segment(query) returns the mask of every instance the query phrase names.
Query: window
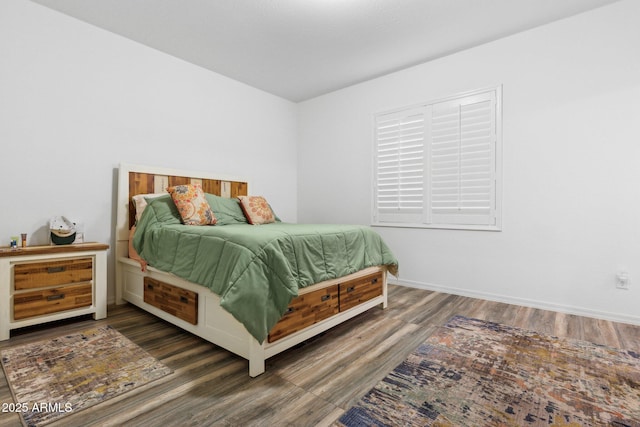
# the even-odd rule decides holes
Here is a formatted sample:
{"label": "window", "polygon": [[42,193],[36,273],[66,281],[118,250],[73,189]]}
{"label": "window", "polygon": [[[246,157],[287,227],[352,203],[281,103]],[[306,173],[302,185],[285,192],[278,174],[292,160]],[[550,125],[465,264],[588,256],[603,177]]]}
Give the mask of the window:
{"label": "window", "polygon": [[374,203],[373,222],[376,225],[495,230],[500,230],[501,156],[501,87],[479,91],[430,103],[376,115],[375,120],[374,181]]}

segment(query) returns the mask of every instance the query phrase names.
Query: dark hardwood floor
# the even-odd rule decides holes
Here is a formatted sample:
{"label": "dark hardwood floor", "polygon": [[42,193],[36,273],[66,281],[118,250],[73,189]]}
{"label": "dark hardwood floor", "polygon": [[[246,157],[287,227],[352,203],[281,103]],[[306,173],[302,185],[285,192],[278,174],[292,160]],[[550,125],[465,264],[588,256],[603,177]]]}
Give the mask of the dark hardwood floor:
{"label": "dark hardwood floor", "polygon": [[[319,336],[268,360],[266,373],[253,379],[248,376],[248,364],[245,360],[179,329],[131,305],[109,307],[108,319],[95,322],[89,317],[16,331],[9,341],[0,342],[0,349],[55,336],[99,324],[108,323],[175,371],[172,375],[83,411],[63,418],[57,425],[72,426],[104,425],[127,426],[294,426],[330,425],[350,406],[399,363],[416,347],[452,316],[458,314],[538,331],[542,333],[587,341],[640,352],[640,326],[636,326],[440,293],[397,286],[389,286],[389,307],[385,310],[375,308]],[[0,402],[11,402],[12,398],[3,372],[0,376]],[[16,414],[0,413],[0,426],[18,426],[21,422]]]}

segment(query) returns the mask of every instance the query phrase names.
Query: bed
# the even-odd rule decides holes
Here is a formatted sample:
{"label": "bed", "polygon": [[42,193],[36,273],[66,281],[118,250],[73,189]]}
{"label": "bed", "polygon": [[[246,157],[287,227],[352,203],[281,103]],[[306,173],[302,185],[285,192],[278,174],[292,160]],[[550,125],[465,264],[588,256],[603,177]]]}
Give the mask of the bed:
{"label": "bed", "polygon": [[[336,225],[308,225],[288,224],[279,220],[264,225],[252,225],[234,208],[236,198],[249,195],[249,184],[246,180],[203,173],[145,166],[121,164],[118,175],[116,242],[116,304],[131,303],[179,327],[203,338],[248,360],[250,376],[255,377],[265,371],[265,360],[376,306],[387,307],[387,273],[397,274],[397,262],[382,240],[368,227]],[[184,225],[166,188],[181,186],[201,187],[218,218],[217,225],[197,227]],[[227,205],[233,208],[225,213]]]}

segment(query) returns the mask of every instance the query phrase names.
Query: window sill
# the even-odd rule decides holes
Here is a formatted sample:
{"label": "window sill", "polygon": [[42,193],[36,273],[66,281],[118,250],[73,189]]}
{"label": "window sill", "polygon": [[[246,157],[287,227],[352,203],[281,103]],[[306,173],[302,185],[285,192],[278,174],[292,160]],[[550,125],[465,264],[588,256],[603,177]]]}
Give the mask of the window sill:
{"label": "window sill", "polygon": [[500,226],[490,225],[472,225],[450,224],[425,224],[403,223],[372,223],[370,227],[382,227],[399,228],[442,229],[453,230],[476,231],[492,231],[499,232],[503,230]]}

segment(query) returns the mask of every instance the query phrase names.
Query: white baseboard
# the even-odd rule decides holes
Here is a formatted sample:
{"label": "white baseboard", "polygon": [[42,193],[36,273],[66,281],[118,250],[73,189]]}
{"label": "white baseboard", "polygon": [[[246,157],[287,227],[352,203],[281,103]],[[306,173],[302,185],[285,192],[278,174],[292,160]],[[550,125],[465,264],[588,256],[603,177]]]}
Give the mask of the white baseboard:
{"label": "white baseboard", "polygon": [[389,276],[388,283],[403,286],[445,293],[487,300],[491,301],[511,304],[539,309],[555,311],[567,314],[577,315],[599,319],[636,325],[640,325],[640,316],[634,316],[595,310],[567,305],[496,294],[482,292],[466,289],[458,288],[407,280],[398,280]]}

